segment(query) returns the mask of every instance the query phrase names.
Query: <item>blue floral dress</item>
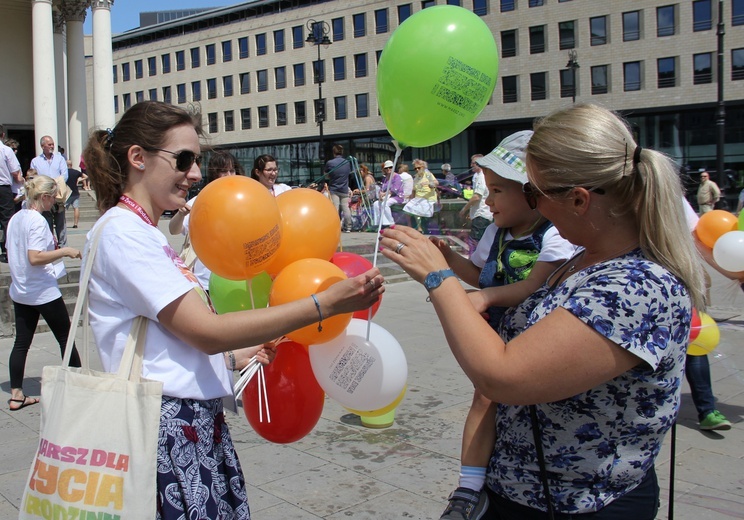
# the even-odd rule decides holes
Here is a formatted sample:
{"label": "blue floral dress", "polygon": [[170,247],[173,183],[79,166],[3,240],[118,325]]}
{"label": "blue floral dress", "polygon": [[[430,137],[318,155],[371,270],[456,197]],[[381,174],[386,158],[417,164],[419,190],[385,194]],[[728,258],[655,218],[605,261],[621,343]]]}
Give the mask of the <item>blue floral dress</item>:
{"label": "blue floral dress", "polygon": [[[653,465],[665,435],[676,419],[692,308],[687,290],[679,280],[662,267],[644,258],[640,248],[623,256],[591,266],[572,275],[552,290],[546,284],[521,305],[505,313],[499,332],[506,342],[558,308],[564,308],[596,331],[644,361],[620,376],[588,391],[560,401],[537,405],[537,412],[553,504],[556,511],[563,513],[585,513],[597,511],[635,488]],[[498,405],[497,439],[488,470],[487,485],[498,495],[526,506],[546,511],[528,406]]]}

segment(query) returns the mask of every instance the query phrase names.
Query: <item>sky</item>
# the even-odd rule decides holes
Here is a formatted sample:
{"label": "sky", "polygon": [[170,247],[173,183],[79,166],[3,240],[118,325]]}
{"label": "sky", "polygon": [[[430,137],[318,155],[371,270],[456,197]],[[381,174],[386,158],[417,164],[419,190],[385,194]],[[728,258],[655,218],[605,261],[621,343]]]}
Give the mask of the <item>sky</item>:
{"label": "sky", "polygon": [[[241,2],[241,0],[159,0],[155,3],[151,0],[115,0],[111,12],[112,34],[116,34],[139,27],[139,16],[140,12],[173,10],[193,8],[208,8],[234,5]],[[89,8],[84,25],[84,34],[92,34],[92,14]]]}

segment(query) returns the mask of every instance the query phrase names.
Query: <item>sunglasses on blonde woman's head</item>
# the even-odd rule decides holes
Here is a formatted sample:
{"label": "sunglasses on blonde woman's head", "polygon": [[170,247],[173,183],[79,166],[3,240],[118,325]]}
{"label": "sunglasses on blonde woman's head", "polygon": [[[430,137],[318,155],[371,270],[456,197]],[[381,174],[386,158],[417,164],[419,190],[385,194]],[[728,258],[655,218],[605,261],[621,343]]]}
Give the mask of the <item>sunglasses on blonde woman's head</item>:
{"label": "sunglasses on blonde woman's head", "polygon": [[158,148],[144,148],[149,151],[158,151],[170,154],[176,158],[176,169],[181,172],[187,173],[195,163],[199,167],[201,167],[202,160],[202,156],[190,150],[183,150],[179,152],[175,152]]}
{"label": "sunglasses on blonde woman's head", "polygon": [[529,208],[533,210],[537,208],[537,200],[540,196],[547,195],[554,195],[567,192],[576,188],[580,187],[599,195],[605,195],[605,189],[583,186],[569,186],[550,188],[544,190],[540,190],[531,185],[531,183],[527,182],[522,187],[522,191]]}

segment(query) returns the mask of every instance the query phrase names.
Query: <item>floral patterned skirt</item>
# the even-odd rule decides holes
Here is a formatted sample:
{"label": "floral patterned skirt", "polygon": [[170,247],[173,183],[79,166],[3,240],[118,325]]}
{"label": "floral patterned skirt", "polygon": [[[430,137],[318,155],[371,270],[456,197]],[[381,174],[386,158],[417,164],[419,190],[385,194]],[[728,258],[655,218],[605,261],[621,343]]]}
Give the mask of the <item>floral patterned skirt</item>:
{"label": "floral patterned skirt", "polygon": [[163,396],[157,456],[158,520],[182,519],[249,520],[250,515],[243,474],[225,421],[221,398],[204,401]]}

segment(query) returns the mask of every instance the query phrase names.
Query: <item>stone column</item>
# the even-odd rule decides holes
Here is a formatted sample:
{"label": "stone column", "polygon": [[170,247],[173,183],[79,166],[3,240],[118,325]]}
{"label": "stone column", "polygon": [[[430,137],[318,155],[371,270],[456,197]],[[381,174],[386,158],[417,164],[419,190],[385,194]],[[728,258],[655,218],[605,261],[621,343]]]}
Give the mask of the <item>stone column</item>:
{"label": "stone column", "polygon": [[54,67],[57,116],[56,145],[65,148],[65,153],[68,154],[69,144],[67,122],[67,101],[66,54],[65,33],[64,35],[65,24],[64,19],[61,13],[57,11],[53,11]]}
{"label": "stone column", "polygon": [[115,1],[112,0],[93,0],[92,4],[93,20],[93,73],[94,95],[94,127],[103,129],[113,128],[115,121],[114,105],[113,68],[111,17],[111,7]]}
{"label": "stone column", "polygon": [[87,141],[88,133],[88,126],[86,80],[84,41],[83,25],[89,1],[69,0],[62,7],[62,11],[66,21],[67,49],[67,76],[69,129],[68,152],[68,157],[72,162],[74,168],[78,168],[81,154]]}
{"label": "stone column", "polygon": [[55,75],[53,29],[52,0],[33,0],[32,7],[32,37],[33,61],[34,122],[37,154],[41,154],[40,139],[45,135],[49,135],[57,139],[57,110],[55,86]]}

